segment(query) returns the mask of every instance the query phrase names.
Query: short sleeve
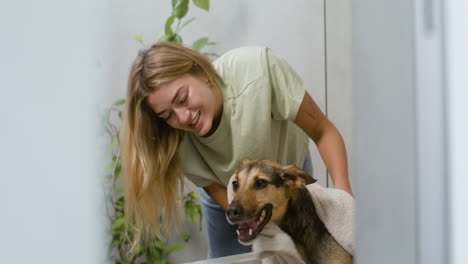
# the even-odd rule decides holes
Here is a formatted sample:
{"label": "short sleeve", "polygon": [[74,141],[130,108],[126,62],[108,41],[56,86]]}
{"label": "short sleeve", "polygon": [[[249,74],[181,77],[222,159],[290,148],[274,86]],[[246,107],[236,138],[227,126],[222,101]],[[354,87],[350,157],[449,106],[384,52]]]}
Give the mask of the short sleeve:
{"label": "short sleeve", "polygon": [[302,80],[299,76],[285,60],[273,54],[271,50],[267,48],[265,51],[266,57],[265,61],[272,90],[272,107],[271,109],[273,118],[277,120],[289,120],[293,121],[296,117],[298,111],[304,97],[305,91]]}

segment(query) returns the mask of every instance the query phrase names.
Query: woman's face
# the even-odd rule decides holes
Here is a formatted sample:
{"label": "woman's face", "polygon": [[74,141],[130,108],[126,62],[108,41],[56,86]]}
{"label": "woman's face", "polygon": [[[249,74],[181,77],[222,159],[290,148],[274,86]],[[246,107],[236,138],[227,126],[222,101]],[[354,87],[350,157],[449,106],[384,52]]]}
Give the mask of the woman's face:
{"label": "woman's face", "polygon": [[168,83],[162,85],[150,94],[147,101],[154,112],[169,125],[174,128],[190,132],[200,136],[205,136],[211,130],[214,118],[219,116],[222,108],[222,99],[219,92],[209,86],[206,78],[195,76],[190,74],[186,74],[181,77]]}

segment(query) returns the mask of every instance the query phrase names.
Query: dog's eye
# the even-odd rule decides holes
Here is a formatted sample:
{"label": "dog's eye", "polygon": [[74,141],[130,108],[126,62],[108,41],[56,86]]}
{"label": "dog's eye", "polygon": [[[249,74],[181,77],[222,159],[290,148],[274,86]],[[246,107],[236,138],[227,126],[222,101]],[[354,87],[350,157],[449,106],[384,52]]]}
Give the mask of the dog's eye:
{"label": "dog's eye", "polygon": [[239,186],[238,187],[238,182],[237,181],[233,181],[232,183],[233,189],[234,191],[238,191],[237,190]]}
{"label": "dog's eye", "polygon": [[259,180],[256,180],[255,184],[257,189],[262,189],[266,187],[268,183],[266,183],[268,182],[262,179],[257,179]]}

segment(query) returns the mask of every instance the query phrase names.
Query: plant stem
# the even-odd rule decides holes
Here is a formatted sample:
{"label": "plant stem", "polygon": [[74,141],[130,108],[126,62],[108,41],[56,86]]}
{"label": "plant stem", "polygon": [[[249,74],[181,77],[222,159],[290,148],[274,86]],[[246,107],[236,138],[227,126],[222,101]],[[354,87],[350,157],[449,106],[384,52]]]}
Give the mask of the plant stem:
{"label": "plant stem", "polygon": [[178,21],[176,29],[175,34],[178,34],[180,30],[180,27],[181,19],[177,18],[179,19],[177,19]]}
{"label": "plant stem", "polygon": [[127,261],[124,250],[122,245],[119,245],[118,248],[119,253],[121,260],[126,261]]}
{"label": "plant stem", "polygon": [[130,264],[134,263],[135,259],[136,261],[137,255],[135,254],[131,259],[129,264]]}

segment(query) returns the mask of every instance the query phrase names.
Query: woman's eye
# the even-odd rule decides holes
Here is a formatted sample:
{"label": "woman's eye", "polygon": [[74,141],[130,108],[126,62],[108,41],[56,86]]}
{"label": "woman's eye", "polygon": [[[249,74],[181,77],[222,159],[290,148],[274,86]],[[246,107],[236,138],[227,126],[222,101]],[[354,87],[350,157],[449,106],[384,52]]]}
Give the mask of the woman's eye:
{"label": "woman's eye", "polygon": [[164,121],[169,121],[167,120],[171,119],[172,115],[172,111],[167,117],[163,118]]}
{"label": "woman's eye", "polygon": [[268,183],[266,183],[268,182],[262,179],[258,179],[260,180],[257,180],[255,184],[257,189],[262,189],[266,187]]}
{"label": "woman's eye", "polygon": [[238,182],[237,181],[233,181],[232,183],[233,187],[233,190],[236,191],[237,190],[239,186],[238,187]]}
{"label": "woman's eye", "polygon": [[185,103],[188,97],[187,95],[183,97],[179,102],[181,104]]}

